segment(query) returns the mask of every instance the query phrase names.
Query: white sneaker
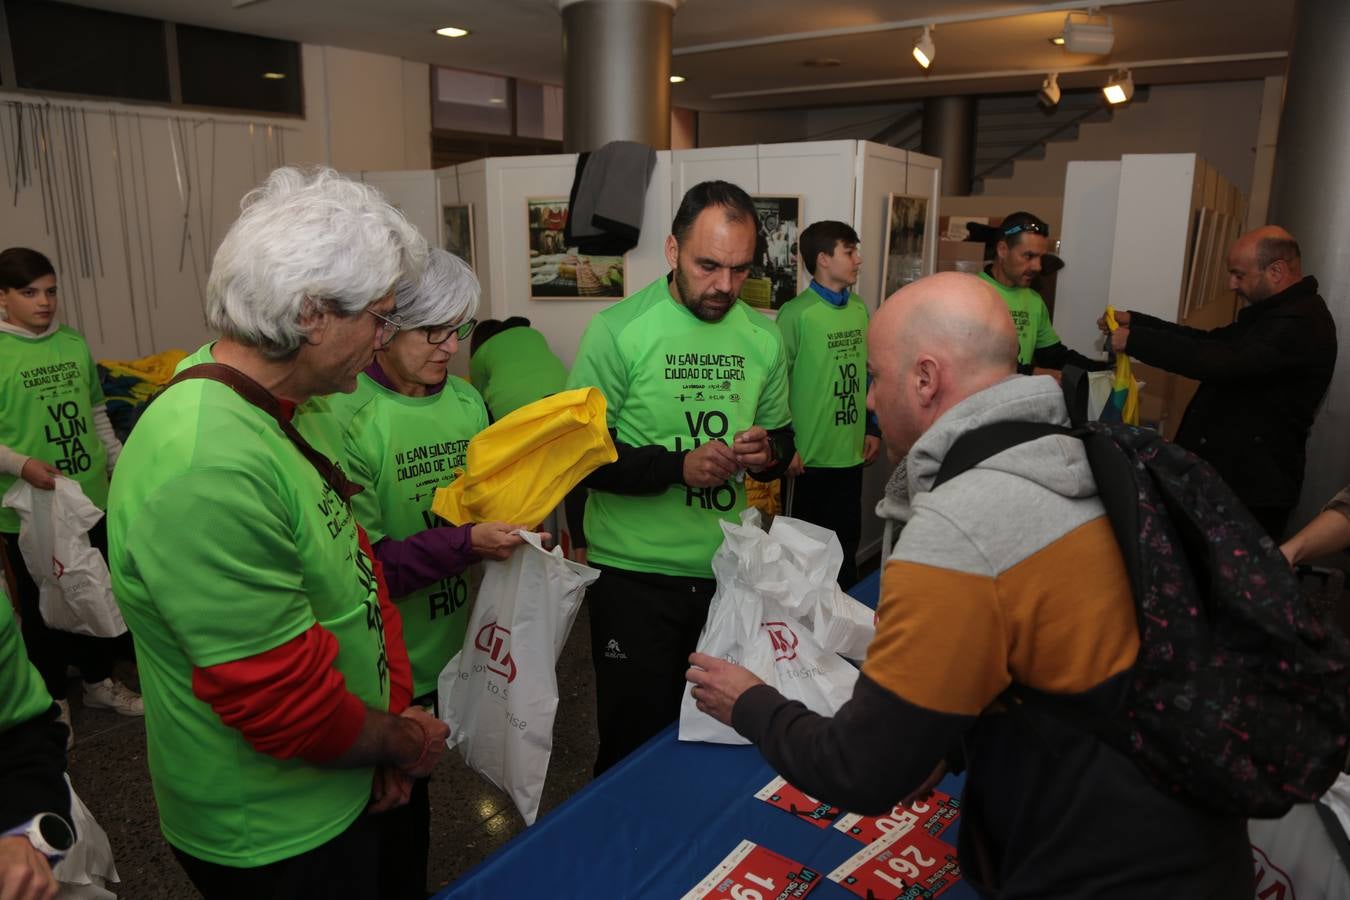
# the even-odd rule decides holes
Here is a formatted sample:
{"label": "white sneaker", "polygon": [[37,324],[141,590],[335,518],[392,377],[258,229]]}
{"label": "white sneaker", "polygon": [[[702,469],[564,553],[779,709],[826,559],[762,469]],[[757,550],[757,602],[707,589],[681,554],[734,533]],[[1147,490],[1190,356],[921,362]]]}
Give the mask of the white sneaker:
{"label": "white sneaker", "polygon": [[73,727],[71,723],[71,717],[69,703],[67,700],[56,700],[59,710],[58,721],[64,724],[68,730],[66,742],[66,748],[69,752],[74,745]]}
{"label": "white sneaker", "polygon": [[144,716],[143,702],[140,695],[121,683],[109,678],[94,684],[84,683],[83,704],[86,708],[95,708],[110,709],[121,715],[128,716]]}

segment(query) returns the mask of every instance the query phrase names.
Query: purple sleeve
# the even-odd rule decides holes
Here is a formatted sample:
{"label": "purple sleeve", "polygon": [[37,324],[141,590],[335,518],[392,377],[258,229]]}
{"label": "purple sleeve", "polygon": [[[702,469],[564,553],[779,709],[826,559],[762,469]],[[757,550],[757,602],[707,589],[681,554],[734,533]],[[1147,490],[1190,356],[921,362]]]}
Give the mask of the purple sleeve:
{"label": "purple sleeve", "polygon": [[444,578],[462,573],[467,567],[480,559],[471,546],[471,524],[460,526],[429,528],[402,540],[384,538],[374,545],[375,555],[383,567],[391,598],[399,599]]}

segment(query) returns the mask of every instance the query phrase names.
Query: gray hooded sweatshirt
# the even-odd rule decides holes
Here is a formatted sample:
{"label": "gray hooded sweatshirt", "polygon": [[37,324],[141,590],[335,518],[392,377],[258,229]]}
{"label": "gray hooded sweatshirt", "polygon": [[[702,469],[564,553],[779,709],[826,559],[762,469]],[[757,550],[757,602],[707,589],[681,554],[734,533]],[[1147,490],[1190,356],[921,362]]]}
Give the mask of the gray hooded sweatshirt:
{"label": "gray hooded sweatshirt", "polygon": [[[820,717],[762,685],[745,692],[734,709],[734,724],[790,782],[810,794],[861,814],[887,812],[944,760],[967,767],[959,845],[964,875],[984,896],[1006,898],[1232,898],[1252,896],[1252,869],[1244,822],[1202,813],[1161,794],[1132,762],[1091,735],[1048,712],[1011,700],[1004,692],[1013,685],[1108,713],[1118,702],[1139,644],[1129,581],[1080,441],[1054,435],[1008,449],[934,490],[933,481],[949,448],[960,435],[989,422],[1022,421],[1068,424],[1060,388],[1051,377],[1012,376],[954,405],[919,438],[905,460],[909,518],[884,568],[877,632],[851,700],[832,718]],[[903,516],[902,496],[891,496],[887,509]]]}

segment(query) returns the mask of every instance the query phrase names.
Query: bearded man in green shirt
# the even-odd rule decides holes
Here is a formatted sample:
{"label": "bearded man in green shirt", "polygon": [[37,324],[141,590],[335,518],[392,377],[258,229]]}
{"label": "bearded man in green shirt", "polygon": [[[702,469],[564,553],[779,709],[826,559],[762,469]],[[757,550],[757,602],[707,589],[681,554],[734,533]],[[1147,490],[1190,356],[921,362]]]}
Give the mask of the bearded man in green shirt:
{"label": "bearded man in green shirt", "polygon": [[1066,365],[1074,365],[1086,371],[1101,371],[1112,367],[1112,363],[1089,358],[1066,347],[1053,328],[1050,315],[1042,296],[1030,286],[1042,270],[1042,261],[1051,248],[1049,225],[1031,213],[1019,211],[1005,217],[1000,225],[995,257],[979,276],[996,289],[1008,307],[1018,334],[1019,347],[1018,368],[1024,374],[1031,374],[1034,368],[1061,370]]}
{"label": "bearded man in green shirt", "polygon": [[715,587],[710,560],[723,539],[719,521],[735,521],[745,506],[743,474],[762,480],[778,478],[793,456],[784,346],[775,324],[737,299],[755,254],[756,217],[748,194],[733,184],[716,181],[694,185],[680,203],[665,250],[671,273],[595,316],[582,339],[568,387],[597,386],[605,395],[619,458],[582,482],[590,491],[585,514],[590,563],[603,573],[588,594],[600,742],[595,770],[598,775],[678,717],[688,656],[695,649]]}

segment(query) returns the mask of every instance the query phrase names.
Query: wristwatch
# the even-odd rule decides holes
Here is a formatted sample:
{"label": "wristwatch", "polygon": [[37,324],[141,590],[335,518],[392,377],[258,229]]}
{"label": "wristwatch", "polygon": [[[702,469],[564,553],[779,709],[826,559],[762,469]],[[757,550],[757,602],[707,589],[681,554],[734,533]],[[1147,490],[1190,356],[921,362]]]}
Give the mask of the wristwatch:
{"label": "wristwatch", "polygon": [[58,814],[47,812],[36,815],[27,822],[8,831],[2,836],[21,836],[27,838],[34,848],[53,863],[61,859],[71,848],[75,841],[75,834],[70,824]]}

